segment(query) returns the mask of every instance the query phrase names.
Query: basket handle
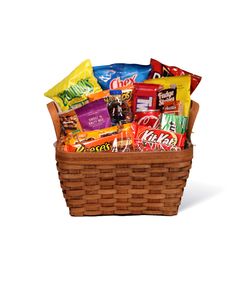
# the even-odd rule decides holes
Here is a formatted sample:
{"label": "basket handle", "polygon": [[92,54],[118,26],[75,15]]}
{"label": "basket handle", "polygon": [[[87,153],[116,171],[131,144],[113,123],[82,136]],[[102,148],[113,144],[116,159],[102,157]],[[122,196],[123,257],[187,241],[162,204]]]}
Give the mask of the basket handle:
{"label": "basket handle", "polygon": [[191,135],[195,120],[197,116],[199,109],[199,104],[197,102],[193,101],[191,101],[191,108],[190,112],[188,125],[187,136],[190,137]]}
{"label": "basket handle", "polygon": [[56,106],[54,102],[51,102],[47,104],[47,107],[49,112],[51,116],[51,117],[54,127],[57,139],[58,141],[60,137],[60,131],[61,133],[60,126],[60,119],[58,115],[58,111]]}

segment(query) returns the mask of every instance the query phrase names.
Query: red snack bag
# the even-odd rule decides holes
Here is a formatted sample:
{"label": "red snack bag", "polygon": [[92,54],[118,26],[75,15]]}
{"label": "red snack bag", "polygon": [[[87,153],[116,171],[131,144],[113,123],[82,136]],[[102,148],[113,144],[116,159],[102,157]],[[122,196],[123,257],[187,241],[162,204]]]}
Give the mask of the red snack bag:
{"label": "red snack bag", "polygon": [[156,78],[171,76],[175,76],[190,75],[191,77],[191,93],[194,91],[200,82],[201,81],[201,77],[199,76],[183,70],[177,67],[173,66],[169,66],[165,65],[154,59],[151,59],[150,64],[151,62],[152,69],[151,73],[150,71],[149,79]]}
{"label": "red snack bag", "polygon": [[136,112],[135,116],[135,120],[139,125],[143,126],[147,126],[153,128],[160,128],[161,120],[161,111],[159,110],[148,110],[150,111],[146,111]]}
{"label": "red snack bag", "polygon": [[133,99],[133,113],[139,112],[142,111],[155,110],[156,108],[157,92],[161,90],[163,86],[156,84],[155,84],[135,83],[134,82]]}
{"label": "red snack bag", "polygon": [[167,131],[151,128],[145,126],[141,126],[136,124],[135,128],[134,137],[134,146],[136,149],[142,145],[147,148],[144,149],[147,150],[153,150],[154,146],[156,150],[156,145],[154,144],[160,144],[166,149],[174,147],[178,147],[182,149],[184,146],[186,138],[186,134],[180,134],[169,131]]}

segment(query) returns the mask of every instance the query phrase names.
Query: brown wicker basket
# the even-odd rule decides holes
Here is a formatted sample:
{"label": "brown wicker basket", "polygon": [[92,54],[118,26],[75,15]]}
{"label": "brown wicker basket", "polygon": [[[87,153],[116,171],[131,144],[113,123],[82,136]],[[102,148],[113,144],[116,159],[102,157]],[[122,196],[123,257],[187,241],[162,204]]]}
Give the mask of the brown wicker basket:
{"label": "brown wicker basket", "polygon": [[[193,155],[193,147],[190,142],[189,147],[185,150],[174,152],[134,152],[108,153],[104,152],[98,153],[69,153],[61,151],[56,145],[56,153],[57,167],[62,190],[68,207],[72,216],[99,215],[127,215],[131,214],[174,215],[178,214],[178,209],[191,166]],[[55,105],[52,102],[47,105],[52,118],[57,138],[60,136],[60,122]],[[197,115],[199,107],[197,103],[192,101],[189,122],[188,133],[189,141],[195,119]]]}

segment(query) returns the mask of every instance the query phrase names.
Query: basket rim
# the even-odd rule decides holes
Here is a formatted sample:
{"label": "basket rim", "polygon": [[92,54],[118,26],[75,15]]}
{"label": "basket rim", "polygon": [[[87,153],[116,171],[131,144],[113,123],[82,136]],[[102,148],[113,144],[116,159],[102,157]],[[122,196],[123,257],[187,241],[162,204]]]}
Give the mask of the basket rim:
{"label": "basket rim", "polygon": [[106,164],[125,163],[133,163],[134,161],[140,163],[163,163],[161,162],[167,163],[187,161],[193,159],[193,145],[190,143],[189,147],[180,151],[166,151],[160,152],[158,151],[154,152],[150,151],[142,152],[95,152],[82,152],[78,154],[78,152],[66,152],[60,149],[56,145],[56,158],[58,161],[73,162],[73,161],[77,162],[78,161],[82,163],[85,162],[97,163],[97,162]]}

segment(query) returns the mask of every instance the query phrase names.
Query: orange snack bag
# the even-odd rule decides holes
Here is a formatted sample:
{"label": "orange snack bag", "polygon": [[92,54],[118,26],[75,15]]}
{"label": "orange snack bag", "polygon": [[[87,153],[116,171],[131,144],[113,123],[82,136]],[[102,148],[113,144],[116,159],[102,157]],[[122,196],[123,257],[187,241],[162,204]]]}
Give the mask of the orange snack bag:
{"label": "orange snack bag", "polygon": [[98,100],[102,98],[104,98],[104,99],[110,95],[110,94],[109,90],[105,90],[103,91],[99,91],[101,92],[87,94],[87,98],[89,99],[89,102],[94,102],[92,101]]}
{"label": "orange snack bag", "polygon": [[[111,152],[129,151],[132,145],[133,141],[133,130],[131,124],[126,124],[124,128],[123,126],[120,131],[115,134],[110,135],[93,140],[88,141],[77,141],[73,143],[65,143],[64,147],[64,151],[71,152],[92,152],[113,151]],[[98,133],[93,133],[98,136]],[[114,128],[116,127],[111,127]]]}

